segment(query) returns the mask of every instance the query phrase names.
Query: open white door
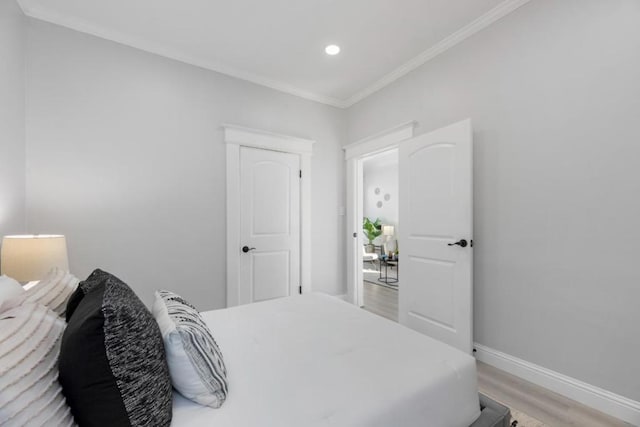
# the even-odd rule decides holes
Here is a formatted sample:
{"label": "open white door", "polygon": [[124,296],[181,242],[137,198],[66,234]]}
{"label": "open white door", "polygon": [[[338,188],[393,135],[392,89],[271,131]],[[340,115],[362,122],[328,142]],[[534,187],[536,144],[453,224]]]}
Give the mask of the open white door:
{"label": "open white door", "polygon": [[239,305],[297,294],[300,286],[300,159],[297,154],[286,153],[247,147],[240,147],[240,231],[241,247],[237,249],[237,255],[240,259]]}
{"label": "open white door", "polygon": [[400,260],[403,276],[399,294],[399,319],[402,324],[460,349],[468,353],[472,351],[473,290],[472,283],[472,129],[470,120],[466,120],[414,138],[400,144],[399,157],[399,182],[400,192],[399,221],[401,225],[399,243]]}

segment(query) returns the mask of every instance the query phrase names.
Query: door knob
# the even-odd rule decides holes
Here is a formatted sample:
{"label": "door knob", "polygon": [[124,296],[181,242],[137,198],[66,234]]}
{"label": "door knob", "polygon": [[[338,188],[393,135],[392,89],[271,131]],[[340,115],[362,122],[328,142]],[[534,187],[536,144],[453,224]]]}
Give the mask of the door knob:
{"label": "door knob", "polygon": [[457,242],[453,243],[449,243],[448,246],[451,246],[458,245],[464,248],[465,247],[469,244],[468,243],[465,239],[462,239]]}
{"label": "door knob", "polygon": [[252,250],[253,250],[257,249],[253,247],[249,248],[248,246],[243,246],[242,249],[243,252],[246,253],[247,253]]}

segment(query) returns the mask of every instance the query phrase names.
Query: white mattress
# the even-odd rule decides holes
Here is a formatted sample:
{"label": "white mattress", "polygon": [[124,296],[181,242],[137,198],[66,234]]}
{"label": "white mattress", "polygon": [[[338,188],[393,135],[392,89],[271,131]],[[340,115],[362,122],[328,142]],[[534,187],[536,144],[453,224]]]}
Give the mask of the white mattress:
{"label": "white mattress", "polygon": [[276,426],[280,427],[339,426],[378,426],[467,427],[480,415],[475,362],[473,358],[449,346],[327,295],[309,294],[202,313],[221,348],[228,371],[229,393],[227,400],[220,409],[199,406],[174,393],[173,426],[182,427]]}

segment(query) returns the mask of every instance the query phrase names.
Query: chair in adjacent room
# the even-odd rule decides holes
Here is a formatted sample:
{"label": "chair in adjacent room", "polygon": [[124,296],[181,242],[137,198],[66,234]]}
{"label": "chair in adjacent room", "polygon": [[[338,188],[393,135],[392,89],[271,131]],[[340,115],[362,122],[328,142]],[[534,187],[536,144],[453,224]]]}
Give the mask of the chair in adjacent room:
{"label": "chair in adjacent room", "polygon": [[376,271],[378,270],[376,262],[379,258],[378,254],[374,253],[371,253],[367,252],[365,246],[362,247],[363,253],[363,262],[366,263],[370,263]]}

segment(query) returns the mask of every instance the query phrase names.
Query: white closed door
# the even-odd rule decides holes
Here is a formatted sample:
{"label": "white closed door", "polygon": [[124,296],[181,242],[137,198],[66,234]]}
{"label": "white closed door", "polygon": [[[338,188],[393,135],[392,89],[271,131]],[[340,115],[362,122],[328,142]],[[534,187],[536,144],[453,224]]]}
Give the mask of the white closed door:
{"label": "white closed door", "polygon": [[240,147],[240,188],[241,208],[240,229],[241,243],[237,253],[240,258],[240,274],[239,303],[244,304],[288,296],[299,292],[300,280],[300,160],[299,155],[260,149]]}
{"label": "white closed door", "polygon": [[414,138],[401,144],[399,149],[400,189],[399,223],[400,227],[399,247],[402,281],[399,290],[399,319],[402,324],[460,349],[468,353],[472,351],[473,288],[472,281],[472,132],[470,120],[466,120]]}

